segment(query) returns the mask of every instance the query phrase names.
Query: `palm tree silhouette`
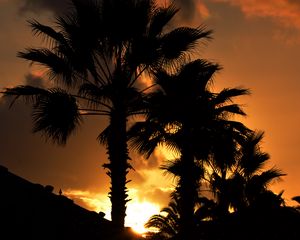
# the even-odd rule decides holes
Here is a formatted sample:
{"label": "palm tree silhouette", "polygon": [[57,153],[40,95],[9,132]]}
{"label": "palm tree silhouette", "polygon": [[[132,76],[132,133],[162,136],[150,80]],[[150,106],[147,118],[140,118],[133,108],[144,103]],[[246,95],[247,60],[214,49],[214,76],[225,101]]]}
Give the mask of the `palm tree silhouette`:
{"label": "palm tree silhouette", "polygon": [[[209,199],[205,197],[197,197],[195,211],[193,216],[195,223],[195,236],[200,237],[200,235],[208,239],[215,239],[219,237],[237,239],[238,234],[234,234],[230,233],[230,227],[237,226],[244,228],[257,227],[252,234],[260,234],[262,221],[258,218],[267,219],[273,223],[272,216],[277,217],[281,215],[291,222],[293,218],[298,221],[296,210],[285,206],[282,196],[283,192],[276,194],[268,189],[269,184],[283,175],[278,169],[273,168],[266,170],[262,169],[269,159],[269,155],[260,149],[260,143],[263,137],[263,132],[248,131],[246,135],[238,134],[239,138],[233,138],[226,130],[224,135],[214,143],[212,155],[207,160],[204,165],[195,163],[195,168],[198,168],[198,175],[202,182],[204,178],[210,179],[209,183],[215,194],[216,199]],[[181,214],[180,205],[180,185],[178,185],[172,195],[172,199],[168,207],[162,209],[160,214],[152,216],[145,226],[149,228],[155,228],[159,231],[150,234],[151,239],[182,239],[182,235],[180,235]],[[181,159],[177,159],[169,162],[161,167],[176,176],[182,176],[182,163]],[[229,212],[230,206],[234,210],[233,214]],[[225,157],[227,162],[220,158],[220,156]],[[251,223],[251,219],[259,222],[255,223]],[[201,190],[201,182],[197,188]],[[234,159],[229,159],[230,155]],[[239,141],[233,142],[234,139]]]}
{"label": "palm tree silhouette", "polygon": [[[233,144],[234,148],[228,153],[221,156],[216,156],[210,159],[210,172],[212,172],[209,177],[212,190],[215,194],[219,211],[219,217],[223,217],[229,214],[229,208],[231,207],[236,211],[241,211],[247,208],[261,203],[264,197],[270,196],[268,188],[273,181],[285,175],[279,169],[273,168],[266,170],[263,169],[269,158],[269,154],[261,151],[260,147],[260,143],[263,138],[263,132],[256,132],[254,131],[239,139],[239,143]],[[225,143],[221,148],[226,147],[228,152],[228,147]],[[224,165],[224,157],[226,160],[226,154],[228,159]]]}
{"label": "palm tree silhouette", "polygon": [[178,202],[176,199],[172,199],[168,206],[161,209],[160,214],[156,214],[151,217],[144,226],[149,229],[154,228],[159,232],[148,232],[148,237],[151,237],[151,239],[177,239],[178,235],[179,223],[180,216]]}
{"label": "palm tree silhouette", "polygon": [[47,139],[51,139],[54,143],[65,144],[68,138],[77,128],[83,120],[83,116],[92,115],[103,115],[108,117],[109,123],[107,127],[98,137],[99,141],[106,145],[109,162],[103,166],[108,169],[107,173],[111,180],[111,188],[110,197],[112,206],[111,215],[112,221],[118,226],[124,226],[124,219],[126,214],[127,190],[126,186],[127,180],[126,176],[130,168],[126,131],[128,119],[132,116],[145,113],[144,100],[145,91],[141,87],[139,80],[147,70],[150,74],[157,68],[163,66],[172,70],[177,63],[188,57],[188,52],[195,47],[198,40],[209,38],[211,32],[201,26],[196,28],[180,27],[166,31],[166,27],[179,10],[172,5],[165,7],[158,7],[153,0],[104,0],[100,1],[92,0],[85,1],[73,0],[69,10],[66,14],[56,18],[56,27],[46,26],[34,20],[29,22],[33,32],[37,36],[41,36],[49,45],[44,48],[29,48],[17,55],[22,58],[45,67],[49,78],[56,87],[48,88],[41,88],[30,86],[20,86],[5,89],[5,95],[15,96],[13,102],[20,97],[33,104],[33,112],[34,132],[41,132]]}
{"label": "palm tree silhouette", "polygon": [[131,129],[130,134],[132,147],[137,149],[147,157],[152,153],[157,145],[163,145],[172,150],[176,151],[180,157],[172,163],[166,168],[177,174],[178,180],[178,187],[177,189],[179,197],[178,201],[180,214],[179,235],[181,239],[193,239],[193,234],[194,222],[193,218],[196,199],[198,198],[199,174],[199,169],[196,165],[200,163],[207,158],[210,153],[213,141],[222,129],[229,126],[237,131],[246,131],[247,129],[243,124],[228,119],[230,115],[245,115],[239,105],[232,102],[233,98],[247,94],[249,90],[236,88],[230,89],[225,89],[218,93],[214,93],[210,91],[210,87],[214,74],[220,69],[219,65],[201,59],[197,59],[181,66],[177,73],[169,73],[163,69],[155,74],[155,80],[159,87],[156,92],[149,96],[148,101],[151,105],[149,113],[145,121],[137,122]]}

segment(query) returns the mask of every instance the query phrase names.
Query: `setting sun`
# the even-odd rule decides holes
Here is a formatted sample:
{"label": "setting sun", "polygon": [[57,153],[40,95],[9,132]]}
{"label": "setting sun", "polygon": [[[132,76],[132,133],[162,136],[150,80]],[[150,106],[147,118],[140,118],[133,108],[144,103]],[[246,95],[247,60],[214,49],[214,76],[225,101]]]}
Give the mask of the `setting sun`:
{"label": "setting sun", "polygon": [[[161,207],[157,204],[152,203],[146,200],[138,201],[140,200],[132,200],[128,202],[125,221],[125,225],[132,228],[133,231],[139,234],[144,234],[148,230],[144,226],[151,216],[160,212]],[[105,212],[105,219],[111,220],[110,211],[110,204],[108,199],[106,195],[103,195],[87,191],[73,190],[64,190],[64,195],[72,199],[75,199],[75,202],[80,203],[90,209],[97,212]],[[129,194],[131,199],[135,199],[137,195],[137,189],[130,189]]]}
{"label": "setting sun", "polygon": [[147,232],[147,230],[144,226],[144,225],[149,219],[152,215],[157,214],[159,213],[160,209],[161,208],[157,205],[146,201],[143,202],[133,201],[129,203],[128,204],[127,211],[127,215],[125,219],[125,221],[126,225],[130,227],[136,232],[140,234]]}

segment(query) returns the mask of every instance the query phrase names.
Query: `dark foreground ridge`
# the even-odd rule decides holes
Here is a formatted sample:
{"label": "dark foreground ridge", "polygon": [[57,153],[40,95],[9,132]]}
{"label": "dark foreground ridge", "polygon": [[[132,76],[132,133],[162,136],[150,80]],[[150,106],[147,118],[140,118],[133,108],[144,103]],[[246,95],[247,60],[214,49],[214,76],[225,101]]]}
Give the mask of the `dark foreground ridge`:
{"label": "dark foreground ridge", "polygon": [[105,219],[103,213],[98,213],[88,210],[77,205],[70,199],[62,195],[53,194],[53,186],[44,186],[32,183],[8,171],[6,167],[0,166],[0,240],[17,239],[43,240],[68,239],[86,239],[90,240],[95,239],[136,239],[128,228],[125,233],[114,227],[110,221]]}

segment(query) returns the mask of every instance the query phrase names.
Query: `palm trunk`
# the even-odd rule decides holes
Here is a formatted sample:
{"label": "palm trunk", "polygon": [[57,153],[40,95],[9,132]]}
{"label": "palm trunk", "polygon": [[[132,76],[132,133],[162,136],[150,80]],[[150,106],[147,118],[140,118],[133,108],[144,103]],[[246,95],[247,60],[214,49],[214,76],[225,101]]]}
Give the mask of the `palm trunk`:
{"label": "palm trunk", "polygon": [[180,214],[179,231],[179,240],[189,240],[193,239],[193,234],[195,226],[194,217],[194,210],[196,198],[198,193],[198,189],[197,178],[195,173],[194,156],[192,151],[190,148],[189,143],[190,142],[186,141],[183,148],[181,152],[181,160],[183,165],[182,174],[179,181],[179,193],[180,191],[179,202],[180,206],[179,207]]}
{"label": "palm trunk", "polygon": [[223,219],[227,216],[229,212],[228,213],[229,206],[229,202],[227,194],[228,194],[228,189],[226,177],[226,168],[227,167],[223,166],[221,172],[221,183],[222,183],[220,187],[219,204],[219,213],[218,213],[220,218]]}
{"label": "palm trunk", "polygon": [[108,142],[108,152],[110,163],[106,166],[110,170],[107,174],[111,177],[111,189],[110,193],[111,207],[111,217],[113,224],[120,228],[124,227],[125,218],[126,214],[127,193],[126,182],[127,184],[126,176],[130,167],[128,160],[129,159],[127,142],[126,131],[126,124],[127,120],[126,115],[124,109],[120,108],[116,108],[112,113],[110,121],[110,130]]}
{"label": "palm trunk", "polygon": [[122,77],[122,44],[120,44],[116,52],[117,57],[115,75],[113,80],[115,90],[111,99],[113,108],[110,117],[110,129],[108,143],[108,154],[110,162],[108,165],[109,172],[107,173],[111,179],[111,190],[109,194],[111,202],[111,216],[112,222],[117,228],[123,229],[125,222],[127,197],[128,197],[126,185],[127,181],[126,178],[130,164],[128,163],[129,157],[127,141],[127,133],[126,129],[127,121],[127,107],[126,107],[124,94],[127,90],[123,88],[126,81]]}

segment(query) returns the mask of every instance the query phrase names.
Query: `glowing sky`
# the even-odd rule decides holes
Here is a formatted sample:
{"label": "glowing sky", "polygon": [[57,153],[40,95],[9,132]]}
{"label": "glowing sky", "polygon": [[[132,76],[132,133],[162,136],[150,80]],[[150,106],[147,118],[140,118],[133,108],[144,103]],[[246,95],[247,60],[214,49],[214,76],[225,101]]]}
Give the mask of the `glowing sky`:
{"label": "glowing sky", "polygon": [[[244,121],[250,128],[262,130],[266,132],[262,148],[271,155],[271,166],[275,165],[288,175],[272,187],[276,191],[285,190],[283,197],[288,199],[300,194],[300,150],[300,59],[300,0],[196,0],[192,1],[176,0],[182,9],[177,22],[197,26],[203,23],[210,29],[214,29],[213,40],[205,46],[201,46],[201,56],[221,64],[224,68],[215,79],[215,88],[241,86],[250,88],[253,94],[249,97],[244,97],[242,101],[249,116]],[[9,111],[7,102],[0,100],[0,164],[6,166],[11,171],[31,181],[54,186],[56,193],[61,188],[63,192],[73,197],[77,203],[106,212],[105,206],[109,203],[106,196],[109,188],[109,180],[101,166],[106,160],[105,149],[97,143],[96,138],[105,124],[105,119],[91,117],[86,120],[79,131],[70,140],[65,147],[59,147],[43,142],[39,135],[31,135],[30,108],[21,103],[17,104]],[[62,0],[0,0],[0,88],[27,83],[38,85],[43,84],[36,69],[30,68],[28,63],[16,57],[16,52],[31,46],[40,46],[40,41],[32,36],[26,22],[27,19],[35,18],[48,25],[53,12],[62,11],[66,5]],[[143,202],[152,202],[161,208],[167,204],[171,187],[170,178],[164,177],[158,167],[162,160],[162,152],[158,151],[147,161],[136,155],[132,155],[133,165],[136,170],[128,176],[133,180],[129,185],[134,201]]]}

